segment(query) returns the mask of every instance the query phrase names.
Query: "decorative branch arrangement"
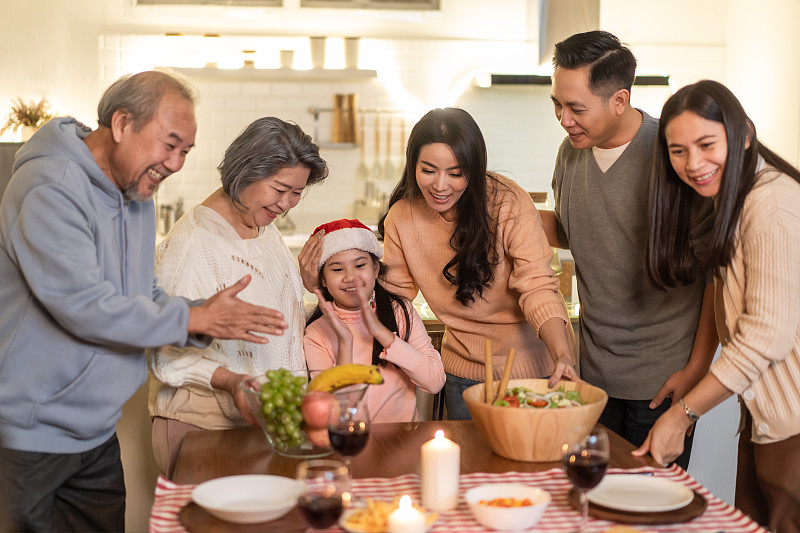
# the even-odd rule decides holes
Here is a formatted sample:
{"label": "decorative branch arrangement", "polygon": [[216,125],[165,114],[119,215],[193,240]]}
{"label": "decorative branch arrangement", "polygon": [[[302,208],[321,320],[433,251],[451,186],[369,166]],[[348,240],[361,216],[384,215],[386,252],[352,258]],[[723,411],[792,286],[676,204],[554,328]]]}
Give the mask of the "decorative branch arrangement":
{"label": "decorative branch arrangement", "polygon": [[38,128],[49,120],[54,116],[50,111],[50,105],[44,96],[39,102],[31,101],[27,103],[18,97],[13,102],[11,106],[11,111],[7,116],[5,124],[0,129],[0,136],[10,129],[14,134],[20,128],[24,126]]}

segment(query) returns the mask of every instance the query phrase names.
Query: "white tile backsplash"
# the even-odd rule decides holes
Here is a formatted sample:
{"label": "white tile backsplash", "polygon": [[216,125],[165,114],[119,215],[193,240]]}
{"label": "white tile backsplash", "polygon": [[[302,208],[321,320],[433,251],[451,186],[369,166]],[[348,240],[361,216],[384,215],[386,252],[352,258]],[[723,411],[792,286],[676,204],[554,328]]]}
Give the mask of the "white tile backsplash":
{"label": "white tile backsplash", "polygon": [[[332,128],[332,112],[321,112],[316,124],[309,108],[333,109],[335,94],[357,93],[359,109],[401,110],[403,114],[393,115],[391,161],[399,166],[401,145],[401,116],[406,119],[403,135],[407,136],[417,118],[435,106],[456,105],[469,111],[481,127],[487,143],[490,169],[501,172],[515,179],[527,190],[549,191],[554,157],[564,134],[553,114],[549,86],[497,86],[487,90],[474,87],[470,81],[474,71],[509,72],[512,65],[534,63],[535,47],[519,42],[420,40],[373,40],[373,48],[380,51],[375,64],[360,64],[364,68],[378,70],[379,78],[315,79],[299,81],[288,77],[204,78],[193,80],[200,94],[196,146],[182,171],[165,182],[158,194],[159,202],[172,203],[182,198],[187,207],[198,203],[219,186],[217,167],[228,144],[255,118],[272,115],[295,122],[318,142],[330,169],[330,177],[323,184],[310,188],[291,216],[299,231],[310,231],[321,223],[337,218],[353,216],[353,201],[362,196],[364,185],[353,178],[359,159],[359,148],[329,148]],[[152,46],[153,36],[105,35],[99,39],[99,59],[109,83],[132,65],[142,64],[136,49]],[[371,169],[375,161],[375,114],[366,113],[363,139],[365,163]],[[632,101],[637,105],[637,95],[648,97],[649,110],[660,107],[663,94],[635,87]],[[387,115],[381,114],[379,162],[385,166]],[[379,183],[379,190],[388,194],[395,184],[391,181]]]}

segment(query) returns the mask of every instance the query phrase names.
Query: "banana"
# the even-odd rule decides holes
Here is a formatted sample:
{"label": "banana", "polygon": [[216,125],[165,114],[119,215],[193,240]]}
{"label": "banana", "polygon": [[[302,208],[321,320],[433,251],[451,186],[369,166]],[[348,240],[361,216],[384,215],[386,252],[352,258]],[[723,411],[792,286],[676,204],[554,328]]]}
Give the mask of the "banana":
{"label": "banana", "polygon": [[376,384],[383,384],[383,378],[380,373],[377,366],[373,365],[351,364],[347,364],[329,368],[321,372],[308,383],[307,387],[307,391],[314,391],[333,392],[346,386],[359,383]]}

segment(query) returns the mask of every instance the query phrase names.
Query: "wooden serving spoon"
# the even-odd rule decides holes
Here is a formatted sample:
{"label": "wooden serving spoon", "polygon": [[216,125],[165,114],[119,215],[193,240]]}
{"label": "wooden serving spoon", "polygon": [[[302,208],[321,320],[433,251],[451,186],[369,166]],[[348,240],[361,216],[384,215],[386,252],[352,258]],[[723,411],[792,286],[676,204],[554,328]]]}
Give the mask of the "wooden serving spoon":
{"label": "wooden serving spoon", "polygon": [[515,357],[515,349],[512,347],[509,351],[506,359],[503,373],[497,392],[496,399],[500,399],[500,396],[503,395],[508,384],[512,369]]}
{"label": "wooden serving spoon", "polygon": [[485,368],[486,372],[485,387],[485,402],[490,405],[493,403],[494,393],[493,359],[490,339],[485,339]]}

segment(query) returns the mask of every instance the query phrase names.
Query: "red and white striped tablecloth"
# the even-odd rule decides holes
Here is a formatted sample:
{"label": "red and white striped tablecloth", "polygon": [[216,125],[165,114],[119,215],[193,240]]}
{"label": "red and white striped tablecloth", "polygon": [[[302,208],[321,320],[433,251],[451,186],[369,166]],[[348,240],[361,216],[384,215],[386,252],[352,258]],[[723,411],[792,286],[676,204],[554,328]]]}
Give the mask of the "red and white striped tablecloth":
{"label": "red and white striped tablecloth", "polygon": [[[537,486],[551,493],[553,499],[542,518],[532,531],[547,533],[559,533],[576,529],[579,524],[579,515],[570,505],[567,494],[571,486],[561,469],[555,468],[542,472],[473,473],[460,476],[460,504],[451,511],[439,513],[439,518],[429,531],[433,533],[456,532],[460,533],[487,532],[492,531],[475,522],[463,497],[463,493],[470,488],[483,483],[501,483],[516,482]],[[609,473],[626,473],[647,472],[685,485],[701,494],[707,501],[707,508],[702,515],[687,522],[675,524],[639,526],[642,530],[664,532],[684,532],[767,533],[763,529],[737,509],[718,499],[680,467],[674,466],[668,469],[640,468],[631,470],[609,469]],[[150,519],[150,531],[156,533],[186,532],[178,520],[179,510],[190,501],[193,485],[178,485],[159,476]],[[353,480],[353,493],[362,498],[370,497],[390,500],[399,495],[409,494],[415,502],[420,502],[421,479],[415,473],[392,478],[369,478]],[[615,523],[590,517],[589,527],[593,530],[602,530],[612,527]],[[332,527],[331,532],[341,530]]]}

